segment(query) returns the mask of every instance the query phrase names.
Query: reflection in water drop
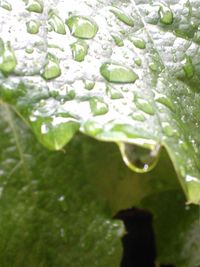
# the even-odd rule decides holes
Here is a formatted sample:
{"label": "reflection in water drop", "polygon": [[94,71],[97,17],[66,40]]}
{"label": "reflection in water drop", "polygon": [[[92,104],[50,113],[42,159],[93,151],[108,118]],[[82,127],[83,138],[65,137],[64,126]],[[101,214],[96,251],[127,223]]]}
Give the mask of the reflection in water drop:
{"label": "reflection in water drop", "polygon": [[141,173],[147,172],[153,169],[158,161],[160,149],[160,145],[155,145],[153,149],[146,148],[133,144],[121,142],[120,144],[119,142],[119,146],[122,156],[122,157],[126,165],[132,170],[136,172]]}
{"label": "reflection in water drop", "polygon": [[71,33],[74,37],[85,39],[93,39],[96,34],[98,30],[98,27],[96,23],[92,20],[86,17],[82,16],[71,16],[70,18],[66,20],[66,23]]}

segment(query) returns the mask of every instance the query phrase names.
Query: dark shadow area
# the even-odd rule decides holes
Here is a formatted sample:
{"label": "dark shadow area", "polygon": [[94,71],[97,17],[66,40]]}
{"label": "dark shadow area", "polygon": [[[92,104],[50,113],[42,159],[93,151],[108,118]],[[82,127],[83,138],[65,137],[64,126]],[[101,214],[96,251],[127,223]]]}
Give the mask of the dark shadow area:
{"label": "dark shadow area", "polygon": [[160,267],[174,267],[176,266],[172,265],[168,264],[170,265],[160,265]]}
{"label": "dark shadow area", "polygon": [[[123,250],[123,254],[121,262],[121,267],[156,267],[155,263],[156,257],[156,252],[155,237],[152,222],[153,218],[152,214],[144,210],[135,208],[129,208],[131,209],[123,210],[119,211],[113,218],[115,219],[119,219],[123,221],[127,232],[122,238]],[[176,266],[170,265],[162,265],[159,267],[174,267]]]}

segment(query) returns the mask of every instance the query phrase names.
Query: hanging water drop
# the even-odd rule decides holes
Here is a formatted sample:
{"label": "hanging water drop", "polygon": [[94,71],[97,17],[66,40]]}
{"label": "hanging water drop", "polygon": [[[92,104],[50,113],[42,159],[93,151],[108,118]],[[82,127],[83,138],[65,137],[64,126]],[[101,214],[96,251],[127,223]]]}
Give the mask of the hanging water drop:
{"label": "hanging water drop", "polygon": [[159,10],[160,22],[166,25],[171,25],[173,22],[173,13],[170,8],[164,5],[160,6]]}
{"label": "hanging water drop", "polygon": [[70,31],[73,36],[78,38],[85,39],[90,39],[94,38],[97,33],[98,29],[98,27],[96,23],[91,19],[83,16],[71,16],[70,18],[66,20],[66,23],[69,28]]}
{"label": "hanging water drop", "polygon": [[43,0],[28,0],[28,2],[26,8],[27,10],[31,12],[42,13],[44,8],[44,5]]}
{"label": "hanging water drop", "polygon": [[88,45],[85,41],[81,40],[79,40],[70,45],[72,51],[73,59],[79,62],[85,61],[84,60],[88,52]]}
{"label": "hanging water drop", "polygon": [[120,141],[119,146],[122,156],[122,157],[126,165],[132,170],[136,172],[141,173],[147,172],[153,169],[158,161],[160,149],[160,145],[155,145],[152,149],[146,148],[133,144],[121,142]]}
{"label": "hanging water drop", "polygon": [[112,7],[110,10],[110,12],[111,12],[121,21],[127,25],[133,27],[134,25],[134,21],[132,17],[127,15],[119,9],[117,8]]}
{"label": "hanging water drop", "polygon": [[56,33],[62,34],[66,34],[65,25],[61,18],[56,14],[52,11],[54,10],[50,10],[48,14],[48,22],[49,24]]}
{"label": "hanging water drop", "polygon": [[96,116],[101,115],[103,115],[107,113],[108,111],[108,105],[101,100],[100,100],[97,98],[93,98],[91,99],[90,100],[90,106],[92,114]]}
{"label": "hanging water drop", "polygon": [[40,22],[33,20],[30,21],[26,23],[27,31],[27,32],[31,34],[35,34],[39,32]]}
{"label": "hanging water drop", "polygon": [[104,63],[100,68],[100,72],[103,77],[108,81],[114,83],[134,83],[138,77],[136,73],[130,68],[121,65],[109,63]]}
{"label": "hanging water drop", "polygon": [[42,74],[42,77],[47,80],[53,79],[61,75],[61,70],[60,68],[58,59],[54,56],[52,54],[48,53],[47,60],[47,62],[44,68],[44,70]]}
{"label": "hanging water drop", "polygon": [[13,50],[9,41],[5,43],[4,43],[2,39],[0,37],[0,71],[1,71],[6,74],[8,74],[12,72],[15,68],[17,64],[17,60],[15,56],[14,50]]}

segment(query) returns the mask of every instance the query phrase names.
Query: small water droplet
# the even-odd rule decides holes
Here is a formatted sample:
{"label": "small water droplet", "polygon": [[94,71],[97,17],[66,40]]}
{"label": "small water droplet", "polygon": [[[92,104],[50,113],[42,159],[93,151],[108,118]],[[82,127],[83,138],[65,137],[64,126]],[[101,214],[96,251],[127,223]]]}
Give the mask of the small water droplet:
{"label": "small water droplet", "polygon": [[114,41],[116,45],[120,47],[124,46],[124,43],[121,37],[116,35],[112,35]]}
{"label": "small water droplet", "polygon": [[134,46],[140,49],[145,49],[146,48],[146,44],[144,40],[142,38],[138,38],[134,37],[136,38],[131,38],[131,42],[135,45]]}
{"label": "small water droplet", "polygon": [[7,10],[8,11],[12,11],[12,5],[8,2],[5,0],[1,0],[0,3],[0,7],[1,7]]}
{"label": "small water droplet", "polygon": [[153,71],[155,72],[158,71],[159,67],[158,66],[155,62],[151,62],[149,65],[149,68]]}
{"label": "small water droplet", "polygon": [[97,116],[99,115],[103,115],[107,113],[108,111],[108,105],[102,101],[97,98],[94,98],[90,99],[90,107],[93,115]]}
{"label": "small water droplet", "polygon": [[82,16],[72,16],[66,20],[66,23],[71,33],[74,37],[85,39],[90,39],[94,38],[97,33],[98,29],[98,27],[96,23],[92,20],[86,17]]}
{"label": "small water droplet", "polygon": [[137,66],[141,66],[142,62],[143,61],[139,58],[136,58],[134,61]]}
{"label": "small water droplet", "polygon": [[108,85],[106,89],[108,96],[112,99],[119,99],[123,98],[123,95],[119,90]]}
{"label": "small water droplet", "polygon": [[98,134],[102,132],[103,128],[102,130],[102,125],[97,122],[91,120],[87,120],[89,121],[85,122],[83,128],[84,126],[84,131],[85,133],[93,136],[97,136]]}
{"label": "small water droplet", "polygon": [[154,97],[155,101],[160,103],[164,105],[172,111],[174,112],[175,111],[175,107],[172,101],[166,96],[155,91],[154,92]]}
{"label": "small water droplet", "polygon": [[100,71],[101,75],[108,81],[114,83],[134,83],[138,77],[136,73],[130,68],[121,65],[109,63],[105,63],[101,66]]}
{"label": "small water droplet", "polygon": [[73,57],[76,61],[80,62],[84,61],[86,54],[87,56],[88,50],[88,45],[85,41],[81,40],[79,40],[70,45],[72,52]]}
{"label": "small water droplet", "polygon": [[132,17],[127,15],[119,9],[117,8],[112,7],[112,9],[110,9],[110,13],[111,12],[121,21],[127,25],[133,27],[134,25],[134,21]]}
{"label": "small water droplet", "polygon": [[87,90],[92,90],[94,88],[95,84],[95,82],[88,80],[84,80],[85,88]]}
{"label": "small water droplet", "polygon": [[44,6],[43,1],[44,0],[28,0],[28,2],[26,8],[27,10],[31,12],[42,13],[43,11]]}
{"label": "small water droplet", "polygon": [[53,79],[61,75],[61,70],[60,68],[58,59],[54,56],[52,54],[48,53],[47,60],[47,62],[44,68],[44,70],[42,74],[42,77],[47,80]]}
{"label": "small water droplet", "polygon": [[30,21],[26,23],[27,31],[27,32],[31,34],[35,34],[39,32],[40,22],[33,20]]}
{"label": "small water droplet", "polygon": [[161,6],[160,6],[159,10],[160,22],[166,25],[171,25],[173,22],[173,14],[172,10],[168,7],[164,5],[163,5]]}
{"label": "small water droplet", "polygon": [[184,60],[182,61],[184,73],[185,73],[186,77],[190,79],[191,78],[194,76],[194,68],[193,66],[191,57],[187,56],[186,56]]}
{"label": "small water droplet", "polygon": [[65,25],[61,18],[56,14],[55,14],[53,10],[50,10],[48,14],[48,22],[49,24],[56,33],[61,34],[66,34]]}
{"label": "small water droplet", "polygon": [[158,161],[160,149],[160,145],[156,145],[155,147],[151,149],[142,147],[134,144],[126,143],[121,142],[120,144],[119,142],[119,146],[122,156],[122,157],[126,165],[131,169],[136,172],[141,173],[147,172],[153,169]]}
{"label": "small water droplet", "polygon": [[155,114],[155,110],[151,103],[150,103],[146,100],[137,96],[135,96],[134,99],[135,104],[137,108],[138,108],[144,112],[150,115],[154,115]]}
{"label": "small water droplet", "polygon": [[17,64],[17,60],[15,56],[14,50],[13,50],[9,41],[5,43],[4,43],[2,39],[0,37],[0,71],[1,71],[6,74],[11,73],[15,68]]}
{"label": "small water droplet", "polygon": [[146,120],[145,116],[143,114],[139,113],[136,113],[132,115],[132,118],[137,121],[141,121],[142,122]]}
{"label": "small water droplet", "polygon": [[26,50],[25,48],[26,53],[31,54],[34,52],[34,51],[33,47],[29,46],[27,46]]}

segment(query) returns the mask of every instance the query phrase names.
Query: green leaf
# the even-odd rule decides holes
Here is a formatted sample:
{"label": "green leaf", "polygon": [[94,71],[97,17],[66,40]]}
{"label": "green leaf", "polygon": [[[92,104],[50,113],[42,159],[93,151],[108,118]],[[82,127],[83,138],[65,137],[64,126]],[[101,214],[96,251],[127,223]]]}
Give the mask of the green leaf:
{"label": "green leaf", "polygon": [[119,266],[122,248],[120,238],[124,231],[122,223],[112,219],[112,214],[105,201],[96,196],[96,187],[91,183],[85,168],[84,138],[77,136],[65,151],[55,152],[50,152],[41,146],[23,123],[19,120],[8,106],[3,105],[0,109],[0,145],[1,149],[0,158],[0,232],[1,239],[0,246],[0,261],[2,267],[33,267],[37,266],[44,267],[63,267],[67,266],[86,267],[90,262],[95,267],[110,266],[114,267]]}
{"label": "green leaf", "polygon": [[[200,88],[199,83],[199,46],[200,42],[199,29],[200,21],[198,15],[200,5],[199,1],[187,2],[162,1],[154,4],[150,1],[142,2],[138,0],[108,1],[92,1],[72,0],[65,3],[53,0],[47,3],[41,0],[9,2],[12,7],[8,9],[0,8],[1,36],[3,44],[0,48],[1,69],[0,80],[0,97],[5,101],[10,101],[32,126],[40,141],[48,148],[58,149],[69,141],[78,128],[84,133],[101,140],[117,142],[120,146],[123,142],[142,146],[150,150],[146,153],[151,157],[158,145],[164,146],[168,152],[173,163],[183,189],[189,202],[200,203],[200,141],[199,132],[200,120],[198,115],[200,102],[199,93]],[[72,118],[76,125],[69,134],[63,134],[63,126],[51,125],[49,134],[42,131],[44,124],[32,123],[38,121],[58,121],[58,118],[69,118],[70,126]],[[85,40],[88,48],[87,54],[82,61],[74,59],[72,44],[79,38]],[[32,20],[41,22],[38,34],[31,34],[27,32],[26,23]],[[108,86],[119,93],[122,97],[112,98]],[[139,169],[128,157],[124,157],[126,163],[134,169]],[[118,36],[124,45],[117,45],[112,36]],[[85,83],[95,84],[90,91],[86,88]],[[8,55],[4,49],[5,44],[9,44],[9,51]],[[48,14],[56,14],[56,21],[52,21],[52,17]],[[148,171],[148,164],[141,170]],[[139,162],[143,161],[138,154]],[[23,86],[23,91],[19,90]]]}

